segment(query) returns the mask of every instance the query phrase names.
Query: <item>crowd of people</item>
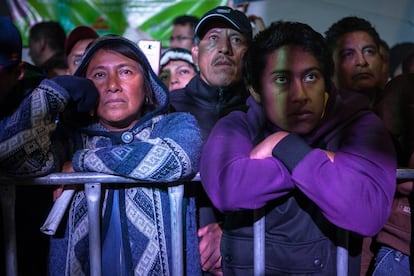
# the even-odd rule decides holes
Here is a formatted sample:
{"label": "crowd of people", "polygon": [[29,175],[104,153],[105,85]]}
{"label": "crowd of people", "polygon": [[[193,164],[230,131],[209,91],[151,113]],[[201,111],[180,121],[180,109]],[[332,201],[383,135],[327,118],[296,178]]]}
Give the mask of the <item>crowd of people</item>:
{"label": "crowd of people", "polygon": [[[175,18],[168,46],[164,47],[160,60],[160,71],[157,75],[137,43],[120,35],[99,33],[90,26],[78,26],[66,34],[58,21],[39,22],[30,28],[28,49],[33,64],[22,61],[22,38],[10,17],[0,17],[0,175],[12,177],[34,177],[56,172],[96,172],[123,176],[150,184],[145,187],[122,185],[104,187],[101,219],[103,275],[170,275],[173,262],[184,261],[187,275],[254,275],[254,211],[261,209],[265,219],[265,275],[337,275],[337,247],[348,239],[348,275],[412,275],[411,213],[413,181],[397,181],[396,168],[414,168],[414,133],[410,132],[414,116],[412,90],[414,86],[414,46],[406,51],[396,64],[391,64],[393,51],[368,20],[355,16],[344,17],[335,22],[322,34],[303,22],[276,20],[266,26],[260,16],[247,15],[248,0],[240,6],[217,6],[201,16],[183,15]],[[69,187],[57,186],[52,189],[34,187],[18,187],[16,206],[19,275],[88,275],[91,268],[89,260],[88,217],[85,192],[77,189],[57,233],[48,237],[38,231],[53,203]],[[185,182],[184,207],[184,260],[173,260],[168,182]],[[4,271],[4,252],[0,253],[0,268]],[[201,181],[191,181],[199,172]]]}

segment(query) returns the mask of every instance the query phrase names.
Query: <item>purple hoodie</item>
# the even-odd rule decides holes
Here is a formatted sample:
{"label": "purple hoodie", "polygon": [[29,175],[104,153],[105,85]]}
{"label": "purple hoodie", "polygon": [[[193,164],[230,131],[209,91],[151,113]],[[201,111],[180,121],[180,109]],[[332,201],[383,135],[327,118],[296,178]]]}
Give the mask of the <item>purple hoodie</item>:
{"label": "purple hoodie", "polygon": [[[370,236],[376,234],[382,227],[388,218],[395,189],[396,163],[394,148],[390,137],[379,118],[369,110],[369,103],[357,93],[340,93],[332,92],[328,101],[324,117],[319,127],[311,133],[305,136],[291,134],[284,138],[273,150],[273,156],[265,159],[250,159],[249,155],[254,146],[254,141],[261,135],[265,137],[281,129],[267,121],[262,108],[250,97],[247,102],[249,109],[247,113],[236,111],[218,121],[205,144],[201,160],[200,171],[203,186],[215,206],[222,211],[236,211],[261,208],[274,199],[289,195],[298,189],[319,207],[323,215],[334,225],[359,234]],[[322,149],[335,152],[335,159],[332,163]]]}

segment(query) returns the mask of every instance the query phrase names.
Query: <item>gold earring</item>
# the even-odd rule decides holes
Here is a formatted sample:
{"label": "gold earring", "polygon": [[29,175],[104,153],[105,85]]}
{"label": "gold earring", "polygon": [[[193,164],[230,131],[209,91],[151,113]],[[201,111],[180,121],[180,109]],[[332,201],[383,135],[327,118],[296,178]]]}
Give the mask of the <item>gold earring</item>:
{"label": "gold earring", "polygon": [[326,105],[329,98],[329,96],[328,92],[325,91],[324,94],[324,104],[323,111],[321,115],[321,119],[324,117],[325,113]]}

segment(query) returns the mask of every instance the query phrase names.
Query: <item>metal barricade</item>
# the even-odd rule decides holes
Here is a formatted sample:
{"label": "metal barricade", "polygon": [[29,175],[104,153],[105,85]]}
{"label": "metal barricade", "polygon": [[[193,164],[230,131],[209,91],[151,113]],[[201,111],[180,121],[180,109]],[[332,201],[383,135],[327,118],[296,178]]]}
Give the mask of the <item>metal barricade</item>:
{"label": "metal barricade", "polygon": [[[254,276],[261,276],[265,275],[265,222],[264,209],[263,208],[254,211]],[[348,239],[349,233],[343,229],[339,229],[337,235],[339,241],[339,245],[337,248],[337,276],[348,276]],[[414,180],[414,169],[400,168],[402,169],[397,169],[396,176],[396,180]]]}
{"label": "metal barricade", "polygon": [[[84,185],[88,205],[90,254],[91,270],[91,276],[97,276],[101,275],[101,255],[100,232],[100,208],[99,204],[101,195],[101,183],[111,183],[138,184],[136,180],[130,178],[98,173],[55,173],[47,176],[34,178],[17,178],[0,177],[0,201],[3,212],[3,223],[5,239],[6,267],[6,276],[13,276],[18,275],[17,270],[17,257],[15,229],[15,214],[14,210],[15,198],[15,185],[72,185],[77,184]],[[172,275],[184,276],[184,263],[182,202],[184,191],[184,185],[171,184],[168,188],[170,201],[172,238],[172,252],[174,261],[172,265]],[[259,209],[254,212],[254,276],[262,276],[265,272],[265,222],[263,209]],[[341,229],[337,235],[342,238],[342,244],[337,249],[337,275],[344,276],[348,274],[348,233]],[[414,180],[414,169],[397,169],[396,175],[396,179],[401,180]],[[192,181],[200,181],[199,174]]]}
{"label": "metal barricade", "polygon": [[[101,267],[101,258],[100,215],[101,183],[114,184],[118,183],[139,185],[140,183],[135,180],[130,178],[99,173],[54,173],[46,176],[33,178],[13,178],[0,176],[1,206],[3,213],[4,236],[5,244],[6,266],[6,276],[14,276],[18,275],[15,222],[15,185],[84,185],[87,202],[89,224],[90,264],[90,274],[93,276],[99,276],[102,274]],[[170,200],[172,240],[172,276],[179,276],[184,275],[183,230],[183,223],[182,206],[184,190],[184,184],[173,183],[169,183],[168,191]],[[199,175],[193,177],[193,181],[200,181]]]}

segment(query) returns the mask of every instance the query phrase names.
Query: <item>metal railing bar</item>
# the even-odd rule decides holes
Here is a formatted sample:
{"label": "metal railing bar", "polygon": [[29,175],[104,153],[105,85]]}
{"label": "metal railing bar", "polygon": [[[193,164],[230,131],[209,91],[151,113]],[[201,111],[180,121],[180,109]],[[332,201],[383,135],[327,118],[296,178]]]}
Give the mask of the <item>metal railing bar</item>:
{"label": "metal railing bar", "polygon": [[[91,261],[91,275],[101,275],[101,251],[96,249],[96,239],[100,250],[100,213],[99,201],[94,201],[101,196],[101,184],[106,183],[116,184],[116,183],[144,185],[154,186],[154,183],[146,182],[140,182],[132,178],[125,177],[92,172],[84,173],[53,173],[45,176],[32,178],[26,177],[20,177],[0,176],[0,187],[2,192],[1,199],[3,214],[3,220],[7,219],[9,223],[2,222],[8,228],[4,230],[7,236],[6,243],[6,275],[10,276],[17,275],[17,268],[15,234],[15,224],[9,221],[15,221],[13,208],[8,208],[11,201],[14,205],[15,200],[14,185],[84,185],[87,194],[88,206],[88,210],[91,209],[90,220],[90,227],[96,227],[90,230],[90,243],[95,245],[94,249],[90,247]],[[173,255],[182,260],[181,264],[173,262],[173,275],[183,275],[183,254],[182,201],[183,186],[182,182],[200,181],[200,177],[198,173],[193,179],[183,180],[178,183],[169,183],[170,198],[172,203],[171,212],[175,211],[176,216],[171,213],[172,217],[172,228],[179,232],[172,233],[173,241],[173,250]],[[255,266],[258,265],[255,269],[255,275],[259,275],[263,272],[265,263],[264,258],[264,233],[254,238],[255,248]],[[396,172],[396,178],[399,180],[414,180],[414,169],[400,168]],[[338,247],[337,263],[338,268],[347,266],[347,248],[346,247]],[[253,227],[259,228],[254,233],[264,231],[264,218],[259,220],[260,214],[255,212],[255,221],[259,223]],[[261,260],[257,259],[261,251],[263,255]],[[337,275],[340,275],[340,271],[345,272],[344,270],[339,270]],[[97,229],[99,233],[95,233]]]}
{"label": "metal railing bar", "polygon": [[88,213],[89,227],[89,240],[90,268],[91,276],[102,276],[101,249],[100,220],[101,222],[100,213],[101,187],[101,183],[85,183],[85,191],[87,202]]}
{"label": "metal railing bar", "polygon": [[[44,176],[32,178],[28,177],[6,176],[0,176],[0,185],[5,184],[12,182],[13,184],[20,185],[74,185],[78,184],[82,185],[85,183],[111,183],[138,184],[141,186],[147,185],[152,186],[158,183],[144,182],[131,178],[122,176],[110,175],[101,173],[91,172],[78,172],[74,173],[54,173]],[[200,181],[200,177],[198,173],[192,179],[184,180],[180,180],[180,184],[187,181],[189,182],[196,181]],[[169,185],[179,185],[178,183],[170,182]]]}

